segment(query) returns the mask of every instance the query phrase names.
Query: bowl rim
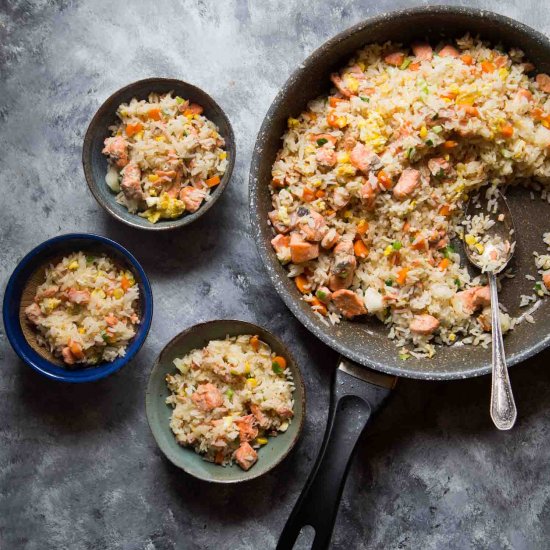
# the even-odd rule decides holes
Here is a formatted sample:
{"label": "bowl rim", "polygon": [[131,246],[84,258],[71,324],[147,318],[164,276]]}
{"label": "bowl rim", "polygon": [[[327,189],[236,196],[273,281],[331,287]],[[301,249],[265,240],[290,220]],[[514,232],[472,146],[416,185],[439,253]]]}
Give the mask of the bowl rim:
{"label": "bowl rim", "polygon": [[[116,372],[128,364],[137,354],[145,342],[151,327],[153,312],[153,295],[149,280],[143,268],[136,258],[123,246],[110,238],[91,233],[68,233],[53,237],[44,241],[32,249],[20,260],[9,278],[4,295],[2,313],[5,332],[8,340],[14,350],[21,360],[37,372],[50,379],[68,383],[84,383],[99,380]],[[61,375],[53,373],[40,366],[28,353],[27,347],[31,347],[24,336],[20,336],[14,323],[19,323],[19,317],[15,322],[9,313],[9,306],[15,297],[17,284],[23,271],[32,266],[33,259],[53,244],[65,241],[69,242],[77,239],[86,240],[102,244],[108,248],[112,248],[119,252],[137,272],[144,289],[143,296],[139,296],[143,306],[142,321],[133,343],[137,343],[137,347],[124,356],[110,363],[105,363],[106,367],[102,369],[95,368],[66,370],[66,374]],[[42,356],[40,360],[48,364],[53,364]],[[76,372],[80,373],[78,377],[72,376]]]}
{"label": "bowl rim", "polygon": [[[261,477],[280,465],[293,449],[302,435],[305,422],[307,400],[306,389],[300,367],[293,354],[282,340],[270,330],[260,325],[239,319],[214,319],[196,323],[184,329],[168,341],[159,353],[154,362],[149,374],[145,394],[146,417],[150,430],[157,445],[165,458],[172,464],[194,478],[210,483],[229,485],[247,482]],[[302,397],[301,401],[302,415],[298,425],[296,434],[285,449],[276,459],[270,467],[265,470],[242,479],[216,479],[200,475],[175,462],[170,453],[166,450],[157,437],[157,430],[153,425],[151,418],[153,405],[148,403],[153,399],[151,387],[153,374],[159,366],[162,356],[177,339],[184,338],[194,330],[203,326],[214,325],[221,322],[239,324],[245,330],[249,329],[253,331],[258,328],[266,332],[285,352],[295,367],[297,375],[293,381],[296,388],[300,387]],[[181,446],[180,451],[196,454],[192,449]]]}
{"label": "bowl rim", "polygon": [[[223,193],[231,178],[234,169],[237,152],[237,147],[234,132],[229,117],[211,95],[199,87],[179,79],[167,77],[148,77],[130,83],[114,91],[103,101],[94,114],[87,127],[84,137],[82,149],[82,162],[86,183],[97,203],[112,217],[130,227],[146,231],[168,231],[178,229],[195,221],[208,211],[217,201]],[[229,154],[229,160],[227,168],[209,201],[205,201],[196,212],[181,216],[172,221],[171,225],[158,224],[142,225],[120,215],[111,204],[112,200],[105,200],[96,188],[100,185],[94,178],[91,167],[92,135],[94,128],[99,125],[99,120],[108,103],[115,100],[117,96],[131,90],[138,85],[151,84],[150,93],[154,93],[154,85],[171,83],[191,89],[195,94],[205,96],[219,113],[227,125],[228,133],[224,138],[226,142],[226,149]]]}

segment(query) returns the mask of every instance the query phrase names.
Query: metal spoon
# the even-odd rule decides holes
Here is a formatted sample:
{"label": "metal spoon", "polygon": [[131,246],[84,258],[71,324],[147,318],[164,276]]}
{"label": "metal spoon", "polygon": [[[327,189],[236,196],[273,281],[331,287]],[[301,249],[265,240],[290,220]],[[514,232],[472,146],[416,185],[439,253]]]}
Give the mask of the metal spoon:
{"label": "metal spoon", "polygon": [[[490,408],[490,415],[496,427],[500,430],[510,430],[516,421],[517,411],[508,374],[500,319],[497,286],[497,274],[504,270],[508,264],[513,254],[515,246],[514,236],[515,232],[512,216],[506,200],[502,194],[497,191],[496,200],[496,209],[493,202],[490,209],[484,190],[477,200],[470,200],[466,212],[466,216],[474,216],[481,213],[489,215],[496,223],[483,234],[484,239],[489,238],[483,250],[487,254],[487,245],[494,251],[493,242],[509,243],[509,247],[499,251],[495,260],[489,266],[484,262],[487,258],[482,255],[476,247],[465,243],[466,256],[472,264],[487,273],[489,283],[491,300],[492,354],[492,384]],[[467,228],[464,234],[468,234]]]}

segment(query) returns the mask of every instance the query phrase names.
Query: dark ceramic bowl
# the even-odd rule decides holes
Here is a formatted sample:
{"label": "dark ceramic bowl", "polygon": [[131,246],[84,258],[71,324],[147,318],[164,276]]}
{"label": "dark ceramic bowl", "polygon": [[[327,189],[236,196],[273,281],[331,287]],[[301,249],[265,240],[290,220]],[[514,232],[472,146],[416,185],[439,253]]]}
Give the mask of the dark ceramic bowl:
{"label": "dark ceramic bowl", "polygon": [[[424,379],[453,379],[482,375],[492,371],[491,350],[472,346],[440,346],[433,359],[413,358],[403,362],[399,359],[394,343],[387,338],[387,328],[375,318],[360,322],[343,321],[335,326],[325,326],[302,299],[294,283],[278,260],[270,244],[273,234],[267,215],[272,208],[269,187],[272,165],[281,146],[281,137],[286,130],[288,118],[299,115],[311,99],[330,91],[330,74],[345,65],[358,49],[368,44],[390,41],[408,44],[417,39],[427,39],[434,45],[443,40],[462,36],[468,32],[492,43],[522,49],[539,72],[550,73],[550,42],[546,36],[512,19],[480,9],[454,6],[425,6],[389,12],[366,20],[344,31],[323,44],[298,66],[278,93],[268,111],[258,134],[251,165],[249,189],[252,230],[259,252],[274,286],[291,311],[318,338],[353,361],[393,375]],[[541,236],[544,230],[543,220],[548,219],[548,205],[541,201],[530,201],[529,194],[516,192],[507,194],[518,231],[518,241],[512,266],[516,272],[516,278],[506,281],[500,294],[503,302],[513,316],[523,313],[518,307],[519,295],[532,293],[532,282],[525,278],[526,274],[535,275],[532,259],[532,250],[544,251]],[[521,323],[505,337],[508,365],[519,363],[550,345],[550,300],[545,300],[534,314],[536,324]]]}
{"label": "dark ceramic bowl", "polygon": [[[119,221],[136,228],[158,231],[173,229],[187,225],[206,213],[220,197],[230,180],[235,161],[236,149],[234,134],[230,122],[223,110],[207,93],[192,85],[176,79],[160,78],[148,78],[128,85],[113,93],[101,106],[88,126],[84,140],[82,156],[84,171],[87,183],[96,200],[106,211]],[[108,128],[117,122],[116,111],[120,104],[129,102],[132,98],[145,99],[153,92],[166,93],[170,91],[203,107],[205,116],[219,128],[220,135],[225,139],[228,156],[228,164],[227,169],[220,182],[211,192],[209,201],[203,203],[195,213],[185,213],[179,218],[172,220],[160,220],[154,224],[136,214],[129,213],[127,209],[115,201],[116,194],[112,192],[105,182],[105,178],[108,168],[107,158],[102,152],[104,140],[111,135]]]}
{"label": "dark ceramic bowl", "polygon": [[[7,337],[13,348],[21,359],[40,374],[57,381],[82,383],[101,379],[119,370],[133,359],[145,341],[150,328],[153,310],[153,300],[151,288],[145,272],[134,256],[119,244],[105,237],[91,234],[66,234],[47,240],[28,253],[20,262],[10,277],[4,297],[3,306],[3,319]],[[104,362],[94,366],[78,368],[67,368],[55,357],[36,342],[33,331],[29,327],[24,315],[24,305],[32,300],[37,285],[43,282],[44,268],[51,262],[59,259],[66,254],[80,250],[106,254],[118,264],[132,272],[139,287],[140,296],[138,304],[141,321],[136,334],[127,347],[125,356],[110,362]]]}
{"label": "dark ceramic bowl", "polygon": [[[151,372],[146,393],[146,409],[148,421],[154,437],[161,450],[172,463],[194,477],[205,481],[221,483],[235,483],[256,478],[271,470],[283,460],[295,445],[302,430],[305,414],[305,389],[298,365],[288,350],[280,340],[266,330],[251,323],[235,320],[215,320],[196,325],[184,331],[171,340],[162,351],[156,361]],[[165,380],[166,375],[177,372],[173,362],[175,358],[182,357],[194,349],[204,347],[210,340],[223,339],[227,336],[236,336],[242,334],[256,334],[271,347],[274,352],[286,358],[288,367],[292,373],[295,385],[294,398],[294,416],[287,431],[274,437],[269,437],[269,442],[258,451],[258,461],[250,470],[245,471],[235,464],[224,467],[206,461],[192,449],[183,447],[177,443],[169,424],[173,408],[165,403],[169,393]]]}

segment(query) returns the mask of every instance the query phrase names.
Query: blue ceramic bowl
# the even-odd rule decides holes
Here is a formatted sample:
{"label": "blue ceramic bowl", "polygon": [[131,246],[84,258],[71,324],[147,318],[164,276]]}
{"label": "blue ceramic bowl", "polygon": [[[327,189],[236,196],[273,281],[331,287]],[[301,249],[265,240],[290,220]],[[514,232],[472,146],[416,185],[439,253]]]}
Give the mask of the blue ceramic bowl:
{"label": "blue ceramic bowl", "polygon": [[[143,269],[134,256],[119,244],[105,237],[92,234],[66,234],[49,239],[35,248],[22,259],[10,277],[4,297],[3,306],[3,318],[6,334],[11,345],[21,359],[40,374],[57,381],[81,383],[98,380],[111,374],[123,367],[135,356],[145,341],[151,325],[153,310],[153,300],[151,286]],[[88,251],[103,252],[132,272],[139,287],[140,295],[139,305],[141,321],[136,334],[127,347],[125,356],[118,358],[112,362],[106,362],[93,366],[81,368],[64,368],[46,359],[31,346],[24,334],[20,318],[20,306],[23,293],[29,279],[50,260],[79,250]]]}

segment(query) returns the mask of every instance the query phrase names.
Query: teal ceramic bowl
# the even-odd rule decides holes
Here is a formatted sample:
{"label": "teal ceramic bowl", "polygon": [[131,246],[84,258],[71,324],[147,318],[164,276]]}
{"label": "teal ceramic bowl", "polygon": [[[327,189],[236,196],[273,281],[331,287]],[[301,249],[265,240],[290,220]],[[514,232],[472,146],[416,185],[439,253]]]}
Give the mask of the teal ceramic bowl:
{"label": "teal ceramic bowl", "polygon": [[[259,477],[272,469],[282,461],[296,444],[301,432],[305,415],[305,389],[299,369],[294,359],[282,342],[266,330],[251,323],[235,320],[215,320],[196,325],[184,331],[171,340],[162,351],[157,359],[151,372],[146,394],[146,409],[148,421],[154,437],[161,450],[169,461],[189,474],[204,481],[220,483],[235,483],[249,480]],[[204,347],[212,339],[224,339],[227,335],[236,336],[241,334],[256,334],[271,347],[273,351],[287,359],[287,365],[291,370],[295,384],[294,399],[294,417],[287,431],[275,437],[270,437],[269,442],[258,451],[258,461],[250,470],[244,471],[236,464],[224,467],[206,461],[192,449],[180,446],[176,441],[169,425],[172,408],[165,402],[169,394],[165,381],[166,374],[177,372],[173,362],[175,358],[184,356],[193,349]]]}

